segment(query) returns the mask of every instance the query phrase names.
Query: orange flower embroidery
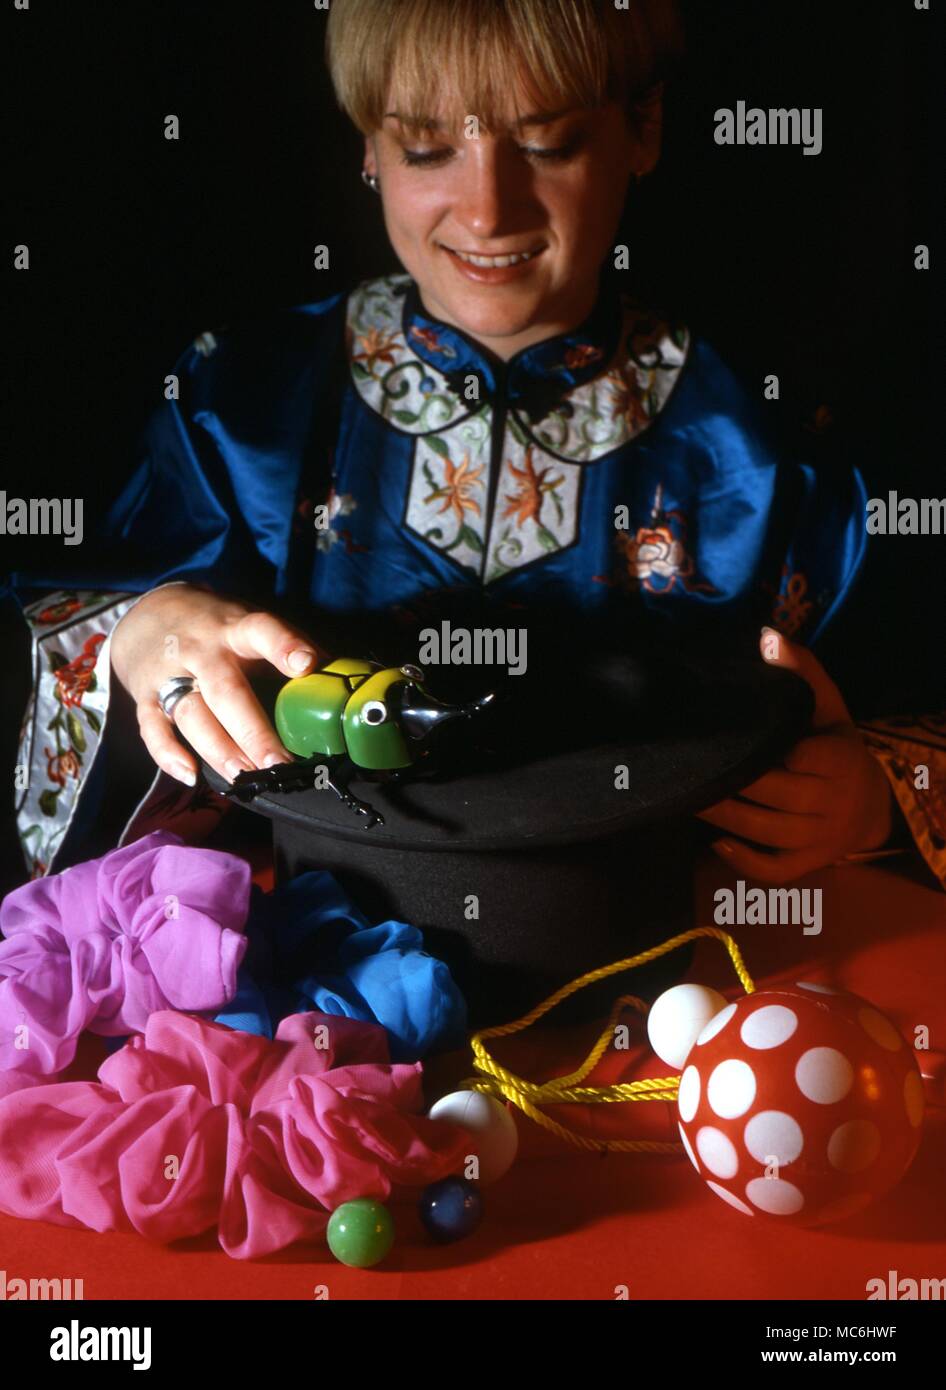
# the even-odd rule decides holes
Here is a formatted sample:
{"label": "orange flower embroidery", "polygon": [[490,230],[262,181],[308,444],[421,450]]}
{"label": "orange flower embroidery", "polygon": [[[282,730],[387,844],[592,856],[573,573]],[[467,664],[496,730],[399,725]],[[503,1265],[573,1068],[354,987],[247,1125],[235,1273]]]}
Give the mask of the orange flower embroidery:
{"label": "orange flower embroidery", "polygon": [[562,485],[564,478],[556,476],[551,478],[547,476],[552,470],[549,466],[537,472],[534,466],[531,447],[526,449],[524,467],[520,469],[508,460],[510,470],[520,482],[519,492],[504,495],[508,505],[503,514],[505,518],[516,517],[516,525],[520,528],[531,518],[541,525],[541,509],[545,494]]}
{"label": "orange flower embroidery", "polygon": [[627,381],[618,373],[612,373],[608,375],[614,387],[611,405],[612,419],[623,418],[630,430],[635,432],[647,424],[650,418],[644,398],[639,390],[629,387]]}
{"label": "orange flower embroidery", "polygon": [[45,746],[44,753],[47,759],[47,773],[50,781],[63,788],[68,777],[78,778],[80,767],[80,762],[75,752],[71,750],[57,754],[51,749]]}
{"label": "orange flower embroidery", "polygon": [[373,327],[363,335],[357,337],[356,342],[360,350],[353,354],[353,360],[365,363],[370,371],[378,361],[393,365],[395,361],[394,353],[397,341],[395,336]]}
{"label": "orange flower embroidery", "polygon": [[452,508],[461,526],[464,522],[464,512],[470,511],[477,516],[481,514],[480,504],[470,495],[479,483],[484,467],[471,468],[468,453],[459,465],[455,465],[449,458],[445,462],[445,481],[426,498],[427,503],[442,498],[443,502],[438,514],[442,514]]}
{"label": "orange flower embroidery", "polygon": [[783,573],[783,586],[774,603],[772,617],[773,625],[781,632],[789,637],[795,636],[804,625],[815,604],[806,597],[808,589],[806,577],[800,573],[788,574],[786,569]]}
{"label": "orange flower embroidery", "polygon": [[588,344],[579,344],[569,349],[565,355],[565,366],[571,370],[580,369],[597,361],[603,356],[601,349]]}
{"label": "orange flower embroidery", "polygon": [[449,357],[456,357],[456,352],[448,345],[442,345],[438,335],[433,329],[420,327],[415,325],[410,328],[410,336],[419,342],[431,352]]}
{"label": "orange flower embroidery", "polygon": [[83,697],[91,683],[98,657],[98,649],[105,640],[105,633],[100,633],[89,637],[84,644],[81,653],[66,665],[59,667],[55,674],[57,689],[57,695],[63,705],[68,708],[81,706]]}
{"label": "orange flower embroidery", "polygon": [[685,581],[693,575],[693,563],[680,539],[674,536],[667,526],[640,528],[633,537],[619,532],[616,537],[617,546],[624,556],[629,576],[650,592],[657,593],[671,590],[678,580]]}
{"label": "orange flower embroidery", "polygon": [[695,579],[695,563],[687,548],[687,525],[685,516],[677,509],[665,510],[663,506],[663,484],[656,489],[649,525],[638,528],[634,536],[619,530],[614,539],[623,563],[622,582],[656,595],[672,593],[678,582],[686,592],[716,593],[713,585]]}
{"label": "orange flower embroidery", "polygon": [[45,609],[38,615],[37,623],[46,625],[60,621],[80,610],[83,606],[80,600],[72,599],[62,601]]}

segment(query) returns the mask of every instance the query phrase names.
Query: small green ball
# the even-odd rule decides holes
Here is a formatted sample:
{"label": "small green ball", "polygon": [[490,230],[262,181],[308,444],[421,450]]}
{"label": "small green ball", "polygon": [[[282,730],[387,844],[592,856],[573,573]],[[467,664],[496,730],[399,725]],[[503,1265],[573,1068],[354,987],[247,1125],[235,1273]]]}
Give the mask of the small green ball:
{"label": "small green ball", "polygon": [[386,1207],[374,1199],[361,1198],[342,1203],[332,1214],[327,1225],[327,1241],[332,1254],[343,1264],[357,1268],[368,1268],[382,1261],[391,1248],[395,1234],[393,1220]]}

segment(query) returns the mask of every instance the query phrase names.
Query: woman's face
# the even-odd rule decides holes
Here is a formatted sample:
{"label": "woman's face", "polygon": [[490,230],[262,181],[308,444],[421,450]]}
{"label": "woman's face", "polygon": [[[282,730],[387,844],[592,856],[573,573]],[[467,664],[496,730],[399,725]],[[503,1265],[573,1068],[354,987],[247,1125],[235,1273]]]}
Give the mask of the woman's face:
{"label": "woman's face", "polygon": [[[412,137],[392,109],[380,130],[366,140],[366,169],[380,178],[386,227],[396,254],[419,288],[424,308],[433,316],[460,328],[506,360],[526,346],[576,327],[594,306],[601,263],[611,252],[631,173],[647,173],[656,162],[659,146],[659,102],[653,102],[639,134],[633,134],[619,105],[542,114],[525,103],[526,120],[491,134],[469,123],[466,129],[447,129],[432,111],[430,128]],[[510,265],[504,258],[526,256]]]}

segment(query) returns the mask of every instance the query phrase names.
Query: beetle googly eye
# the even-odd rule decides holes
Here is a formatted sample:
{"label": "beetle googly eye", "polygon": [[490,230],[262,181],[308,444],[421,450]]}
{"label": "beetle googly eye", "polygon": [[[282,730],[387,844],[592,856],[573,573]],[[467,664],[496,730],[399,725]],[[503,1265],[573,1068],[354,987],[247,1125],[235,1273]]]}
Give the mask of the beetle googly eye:
{"label": "beetle googly eye", "polygon": [[416,681],[423,681],[423,672],[415,665],[407,664],[400,668],[401,674],[410,679]]}
{"label": "beetle googly eye", "polygon": [[387,719],[387,707],[383,702],[375,700],[366,702],[363,708],[362,716],[365,723],[372,726],[381,724]]}

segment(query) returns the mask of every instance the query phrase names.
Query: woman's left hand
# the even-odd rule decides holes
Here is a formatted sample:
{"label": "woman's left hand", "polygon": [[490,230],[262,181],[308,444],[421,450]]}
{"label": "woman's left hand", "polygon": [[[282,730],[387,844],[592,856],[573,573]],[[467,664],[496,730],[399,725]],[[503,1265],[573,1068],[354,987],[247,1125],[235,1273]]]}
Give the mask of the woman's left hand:
{"label": "woman's left hand", "polygon": [[760,645],[764,660],[795,672],[809,684],[816,698],[811,732],[786,755],[783,767],[768,772],[738,794],[703,812],[700,818],[728,833],[712,845],[715,852],[739,872],[762,882],[779,883],[794,879],[851,854],[879,848],[889,839],[892,827],[892,796],[884,770],[868,751],[853,722],[840,692],[816,658],[807,650],[770,629],[763,629]]}

